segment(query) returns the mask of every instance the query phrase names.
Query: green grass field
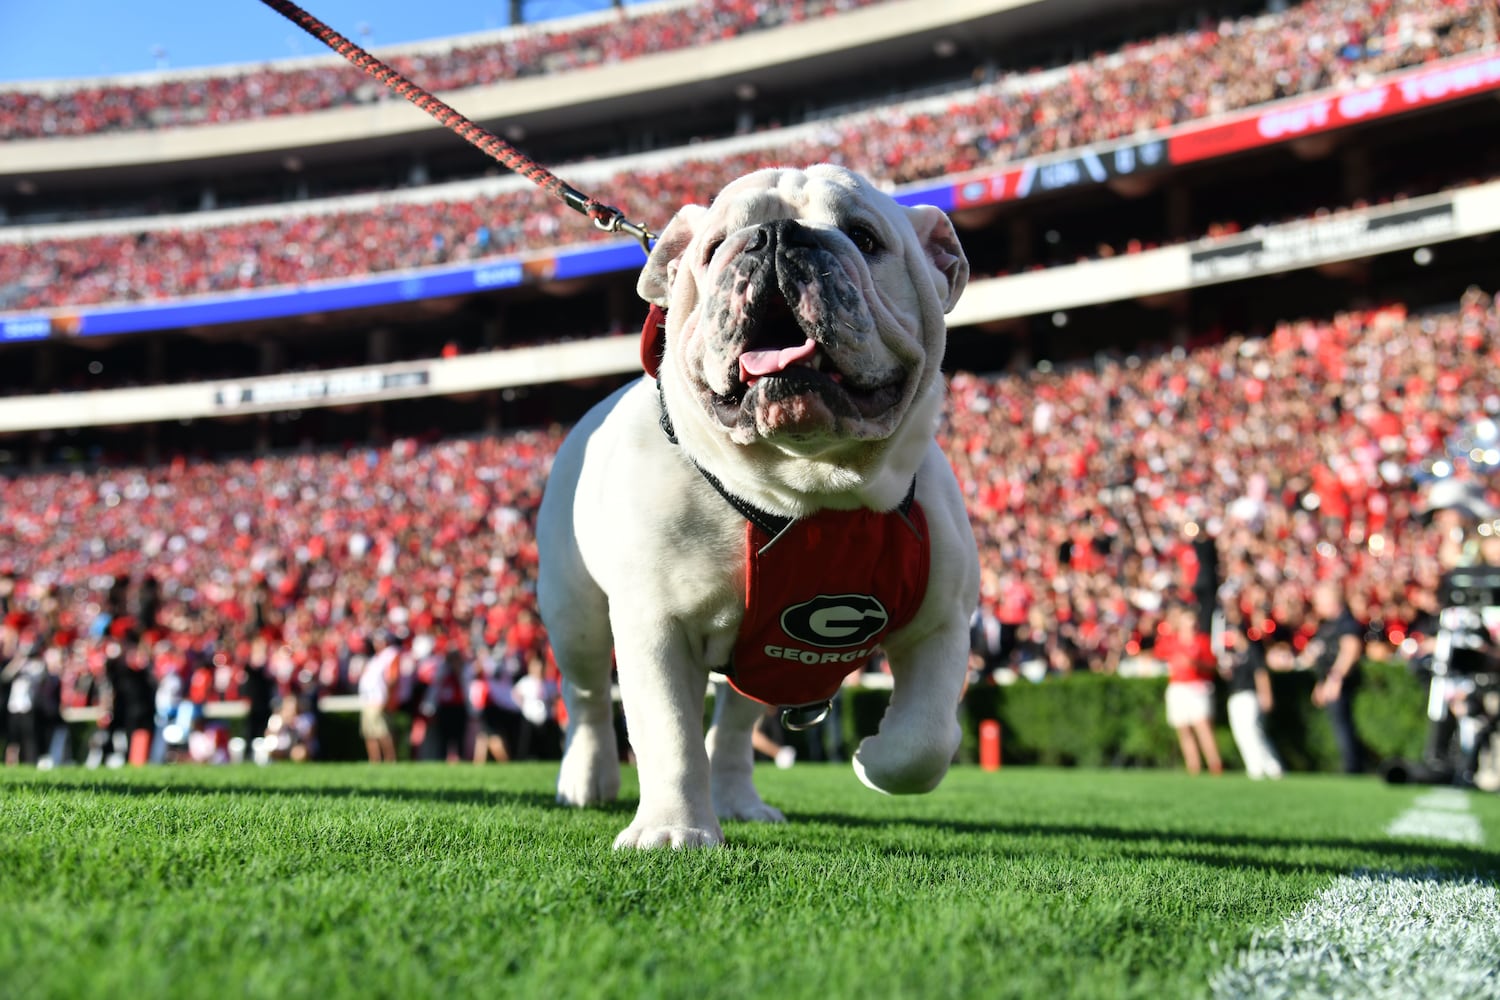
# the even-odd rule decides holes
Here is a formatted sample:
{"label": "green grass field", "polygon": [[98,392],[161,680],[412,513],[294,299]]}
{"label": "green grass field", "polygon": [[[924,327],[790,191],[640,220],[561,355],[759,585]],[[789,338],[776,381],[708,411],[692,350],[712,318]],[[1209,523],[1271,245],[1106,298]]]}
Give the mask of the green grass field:
{"label": "green grass field", "polygon": [[1362,869],[1474,877],[1492,887],[1500,870],[1500,795],[1467,795],[1479,844],[1398,838],[1383,831],[1428,790],[1325,776],[1292,776],[1277,784],[1159,772],[959,769],[930,797],[891,799],[862,789],[846,766],[759,771],[762,794],[789,814],[788,825],[727,824],[728,848],[688,854],[611,852],[611,838],[631,817],[634,773],[627,769],[625,799],[611,810],[572,812],[551,804],[555,766],[281,766],[267,769],[175,767],[116,772],[0,772],[0,997],[144,995],[171,997],[776,997],[1208,997],[1210,981],[1264,929],[1299,911],[1340,876]]}

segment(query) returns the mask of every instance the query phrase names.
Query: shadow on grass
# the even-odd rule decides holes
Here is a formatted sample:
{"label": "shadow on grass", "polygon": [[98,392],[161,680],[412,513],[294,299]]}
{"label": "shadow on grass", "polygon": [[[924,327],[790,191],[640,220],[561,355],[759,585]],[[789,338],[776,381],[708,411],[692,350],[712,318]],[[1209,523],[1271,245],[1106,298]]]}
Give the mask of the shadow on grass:
{"label": "shadow on grass", "polygon": [[[960,837],[1077,838],[1106,842],[1131,855],[1143,857],[1165,857],[1231,869],[1259,869],[1293,873],[1311,871],[1342,873],[1349,871],[1348,857],[1321,861],[1315,858],[1281,861],[1266,858],[1261,852],[1296,850],[1319,852],[1357,852],[1382,862],[1380,868],[1405,869],[1417,864],[1428,868],[1436,862],[1456,870],[1494,874],[1500,870],[1500,857],[1479,847],[1421,841],[1327,837],[1302,838],[1132,829],[1104,824],[981,823],[909,816],[877,818],[829,812],[787,813],[790,824],[811,823],[862,830],[890,828],[890,837],[873,846],[887,854],[935,853],[931,846],[916,851],[909,842],[901,842],[901,828],[919,827]],[[953,854],[972,854],[972,845],[960,851],[940,851]],[[806,848],[817,849],[817,844],[807,843]]]}

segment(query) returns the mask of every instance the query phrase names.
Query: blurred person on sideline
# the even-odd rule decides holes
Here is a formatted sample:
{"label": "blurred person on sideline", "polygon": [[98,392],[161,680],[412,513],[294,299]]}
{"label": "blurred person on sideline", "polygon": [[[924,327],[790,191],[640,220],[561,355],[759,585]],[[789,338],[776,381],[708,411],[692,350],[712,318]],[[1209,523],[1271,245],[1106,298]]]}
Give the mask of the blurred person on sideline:
{"label": "blurred person on sideline", "polygon": [[65,661],[64,650],[55,644],[44,650],[43,661],[46,669],[37,706],[38,768],[49,769],[71,762],[71,744],[69,728],[62,715],[64,681],[63,674]]}
{"label": "blurred person on sideline", "polygon": [[316,732],[314,728],[313,713],[299,710],[299,697],[294,694],[286,694],[268,723],[265,734],[254,743],[256,763],[267,763],[271,761],[288,761],[299,763],[312,759],[316,752]]}
{"label": "blurred person on sideline", "polygon": [[168,760],[169,750],[185,741],[186,734],[176,728],[179,709],[185,699],[185,685],[181,672],[175,669],[168,669],[163,672],[157,682],[154,697],[153,739],[149,761],[154,764],[164,763]]}
{"label": "blurred person on sideline", "polygon": [[1213,733],[1213,679],[1216,662],[1208,635],[1198,628],[1198,613],[1188,604],[1175,603],[1170,606],[1155,646],[1156,655],[1167,665],[1166,714],[1168,723],[1177,733],[1187,769],[1190,774],[1199,774],[1205,762],[1210,773],[1216,775],[1222,774],[1222,764]]}
{"label": "blurred person on sideline", "polygon": [[547,664],[541,654],[534,652],[526,657],[525,673],[514,680],[513,697],[522,717],[516,750],[513,756],[517,759],[560,759],[564,736],[556,717],[556,710],[561,698],[561,687],[554,668],[550,677]]}
{"label": "blurred person on sideline", "polygon": [[795,747],[780,741],[781,730],[777,709],[773,706],[768,708],[757,721],[752,731],[752,746],[754,751],[772,760],[779,769],[790,769],[798,759]]}
{"label": "blurred person on sideline", "polygon": [[129,736],[119,712],[119,701],[115,684],[118,662],[123,660],[123,648],[118,639],[110,637],[91,655],[97,665],[92,667],[98,679],[98,702],[101,712],[88,742],[88,749],[85,759],[85,768],[92,769],[105,766],[112,768],[124,765]]}
{"label": "blurred person on sideline", "polygon": [[427,692],[426,700],[429,711],[425,712],[431,720],[424,748],[428,759],[457,763],[464,755],[464,743],[467,732],[469,718],[465,695],[464,675],[466,668],[466,658],[459,648],[448,646],[439,656],[435,672]]}
{"label": "blurred person on sideline", "polygon": [[[482,652],[476,660],[474,674],[468,685],[470,708],[474,715],[477,726],[474,744],[473,760],[475,764],[484,764],[488,758],[500,763],[510,762],[510,754],[505,741],[507,732],[515,732],[520,718],[518,708],[508,712],[503,706],[507,703],[514,705],[510,690],[512,678],[506,674],[499,659],[487,652]],[[511,724],[512,715],[517,724]]]}
{"label": "blurred person on sideline", "polygon": [[1227,712],[1232,733],[1249,777],[1255,781],[1264,778],[1279,779],[1283,773],[1282,764],[1265,730],[1264,719],[1274,706],[1265,653],[1257,638],[1248,635],[1240,623],[1226,624],[1222,634],[1224,647],[1220,657],[1220,666],[1228,684]]}
{"label": "blurred person on sideline", "polygon": [[128,762],[135,767],[147,764],[154,732],[155,691],[150,667],[151,655],[148,643],[137,636],[127,634],[124,645],[115,647],[119,652],[107,661],[106,666],[114,693],[113,712],[118,728],[125,733]]}
{"label": "blurred person on sideline", "polygon": [[395,762],[397,758],[395,745],[387,713],[391,698],[392,687],[390,682],[395,670],[398,651],[385,632],[375,634],[372,643],[376,652],[365,661],[358,680],[358,696],[360,704],[360,728],[370,763]]}
{"label": "blurred person on sideline", "polygon": [[1004,664],[1015,644],[1013,630],[1009,633],[992,607],[982,601],[976,608],[970,620],[970,663],[969,684],[993,683],[993,672]]}
{"label": "blurred person on sideline", "polygon": [[270,653],[268,640],[263,636],[257,635],[250,642],[243,668],[242,694],[248,702],[248,709],[245,721],[245,734],[247,739],[252,740],[262,737],[265,733],[274,710],[276,682],[270,673],[269,658]]}
{"label": "blurred person on sideline", "polygon": [[46,670],[37,642],[34,638],[20,645],[16,654],[0,673],[0,682],[9,683],[6,705],[8,713],[7,735],[8,741],[5,752],[5,766],[21,764],[35,765],[39,758],[38,716]]}
{"label": "blurred person on sideline", "polygon": [[[1500,513],[1488,500],[1480,483],[1450,478],[1436,481],[1427,490],[1419,515],[1437,537],[1438,565],[1445,576],[1453,571],[1478,567],[1500,567],[1500,534],[1496,530]],[[1475,690],[1475,678],[1460,670],[1430,675],[1428,709],[1429,724],[1422,761],[1428,776],[1439,779],[1457,775],[1455,745],[1470,694]],[[1439,629],[1440,601],[1436,592],[1423,594],[1431,603],[1425,619],[1411,631],[1420,635],[1418,662],[1431,667]],[[1491,657],[1498,655],[1490,642],[1480,647]]]}
{"label": "blurred person on sideline", "polygon": [[1364,770],[1363,753],[1353,722],[1352,711],[1360,680],[1360,661],[1364,650],[1366,629],[1356,619],[1346,604],[1340,584],[1326,580],[1317,584],[1312,593],[1312,611],[1318,624],[1298,663],[1315,671],[1316,680],[1312,695],[1313,703],[1324,710],[1332,727],[1344,774],[1358,774]]}

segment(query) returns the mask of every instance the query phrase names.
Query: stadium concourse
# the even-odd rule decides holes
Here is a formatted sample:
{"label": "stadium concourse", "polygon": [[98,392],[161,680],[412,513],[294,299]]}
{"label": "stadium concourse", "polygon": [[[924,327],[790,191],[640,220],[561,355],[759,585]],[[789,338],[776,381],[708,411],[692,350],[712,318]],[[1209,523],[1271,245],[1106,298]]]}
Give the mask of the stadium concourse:
{"label": "stadium concourse", "polygon": [[[1381,73],[1479,49],[1495,40],[1489,0],[1402,1],[1349,8],[1338,0],[1312,0],[1286,10],[1149,41],[1047,74],[1018,74],[954,95],[939,112],[896,105],[824,122],[814,134],[785,139],[770,131],[756,148],[706,160],[686,150],[663,169],[636,169],[595,182],[595,196],[637,219],[667,219],[681,204],[705,201],[729,180],[763,163],[837,161],[891,185],[944,176],[1170,126],[1294,95],[1347,85]],[[534,189],[461,199],[397,197],[362,211],[285,205],[252,221],[216,225],[210,218],[151,223],[122,232],[7,240],[0,230],[0,308],[20,310],[173,297],[361,275],[553,247],[573,221],[567,209]],[[297,100],[277,101],[278,85],[302,94],[304,73],[274,74],[257,87],[267,109],[299,110]],[[109,108],[138,99],[154,106],[147,87],[114,92],[76,91],[49,100],[77,100]],[[26,136],[20,125],[7,124],[0,90],[0,138]],[[91,120],[89,113],[69,117],[50,110],[45,119]]]}
{"label": "stadium concourse", "polygon": [[[965,489],[982,555],[984,605],[1003,620],[1025,623],[1017,658],[1041,658],[1055,671],[1111,671],[1154,641],[1163,599],[1192,594],[1198,573],[1195,533],[1214,534],[1227,562],[1221,604],[1262,638],[1300,648],[1312,632],[1309,593],[1320,580],[1342,578],[1376,648],[1399,648],[1432,601],[1438,570],[1436,534],[1423,524],[1409,469],[1447,453],[1448,440],[1471,420],[1500,414],[1500,313],[1491,294],[1472,289],[1455,311],[1412,316],[1399,304],[1282,324],[1267,339],[1232,336],[1194,350],[1014,376],[954,375],[943,442]],[[178,460],[163,466],[18,476],[0,482],[0,662],[29,647],[47,648],[64,707],[84,706],[97,696],[111,655],[155,677],[200,675],[192,690],[201,701],[239,697],[249,669],[268,669],[283,694],[351,692],[378,634],[402,641],[402,675],[429,679],[447,650],[460,655],[466,682],[494,680],[497,663],[544,658],[545,638],[531,620],[536,561],[532,522],[559,428],[474,438],[420,441],[230,461]]]}

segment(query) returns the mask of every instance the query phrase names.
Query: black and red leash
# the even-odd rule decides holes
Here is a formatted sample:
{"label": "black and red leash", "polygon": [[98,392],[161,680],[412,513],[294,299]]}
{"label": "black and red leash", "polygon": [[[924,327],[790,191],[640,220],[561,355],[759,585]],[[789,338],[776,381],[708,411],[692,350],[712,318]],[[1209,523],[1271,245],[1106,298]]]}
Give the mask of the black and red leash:
{"label": "black and red leash", "polygon": [[634,237],[648,254],[654,236],[646,226],[627,219],[619,209],[602,203],[580,192],[497,136],[477,124],[360,46],[317,19],[290,0],[260,0],[266,5],[327,45],[351,63],[430,115],[443,125],[503,165],[528,179],[575,210],[588,216],[599,229],[608,232],[620,232]]}

